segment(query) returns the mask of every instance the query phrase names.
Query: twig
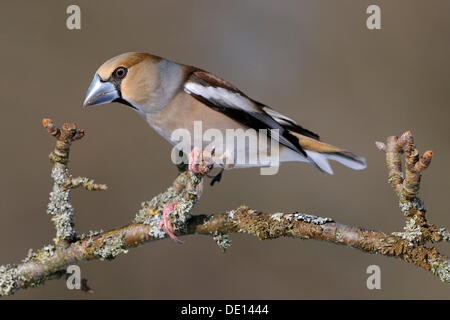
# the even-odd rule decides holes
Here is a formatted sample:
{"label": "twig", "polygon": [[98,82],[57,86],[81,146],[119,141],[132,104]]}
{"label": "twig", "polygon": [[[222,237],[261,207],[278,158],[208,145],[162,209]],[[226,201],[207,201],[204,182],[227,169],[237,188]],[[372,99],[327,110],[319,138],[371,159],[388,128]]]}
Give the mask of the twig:
{"label": "twig", "polygon": [[[417,196],[422,172],[429,166],[432,154],[429,150],[419,157],[411,136],[407,131],[401,138],[389,137],[386,143],[377,142],[377,147],[381,150],[385,151],[390,183],[400,198],[400,206],[407,219],[406,232],[390,234],[340,224],[329,218],[324,218],[297,212],[272,214],[260,212],[244,207],[223,214],[200,215],[192,216],[191,211],[201,194],[203,182],[202,176],[191,173],[182,167],[172,186],[148,202],[143,203],[132,224],[106,232],[91,232],[87,235],[76,236],[74,232],[68,237],[63,238],[66,245],[49,245],[36,252],[31,251],[20,264],[0,266],[0,295],[10,295],[23,288],[39,286],[49,279],[59,278],[66,274],[67,266],[89,260],[110,260],[134,247],[168,237],[159,227],[162,211],[166,204],[177,202],[170,218],[177,236],[196,234],[212,236],[223,251],[231,244],[228,233],[246,233],[257,237],[262,240],[284,237],[321,240],[362,250],[363,252],[380,254],[397,258],[425,269],[440,277],[443,282],[450,284],[450,266],[448,258],[440,254],[436,248],[424,246],[426,242],[449,241],[450,235],[448,231],[428,224],[425,219],[425,210],[421,201]],[[85,183],[87,189],[105,189],[84,178],[71,179],[67,168],[69,145],[66,129],[75,136],[82,136],[74,125],[66,125],[60,130],[48,119],[44,124],[49,132],[58,139],[54,159],[64,159],[54,163],[64,164],[64,181],[54,183],[59,187],[66,186],[66,191]],[[401,162],[403,151],[406,155],[406,172],[402,173]],[[59,138],[66,137],[63,144]]]}
{"label": "twig", "polygon": [[[388,181],[391,185],[399,198],[399,206],[406,218],[406,225],[403,232],[397,232],[396,235],[408,240],[411,246],[428,242],[437,242],[446,240],[448,232],[442,228],[439,229],[435,226],[428,223],[425,216],[426,212],[423,202],[418,196],[422,172],[429,167],[432,157],[432,151],[428,150],[421,156],[416,148],[411,131],[406,131],[400,138],[393,136],[387,138],[386,143],[376,142],[376,146],[381,150],[386,152],[386,161],[388,172]],[[404,153],[405,161],[405,169],[403,173],[401,161],[402,155]]]}
{"label": "twig", "polygon": [[55,149],[49,156],[50,160],[53,164],[51,175],[54,181],[53,191],[50,194],[50,201],[48,205],[47,213],[51,215],[51,219],[56,229],[56,237],[54,240],[56,245],[66,246],[77,237],[74,228],[74,211],[70,201],[70,190],[82,186],[87,190],[107,190],[107,185],[97,184],[92,180],[84,177],[73,178],[68,167],[70,149],[72,142],[82,139],[86,135],[83,129],[79,130],[75,123],[65,123],[60,129],[54,124],[52,120],[44,118],[42,123],[49,133],[57,139]]}

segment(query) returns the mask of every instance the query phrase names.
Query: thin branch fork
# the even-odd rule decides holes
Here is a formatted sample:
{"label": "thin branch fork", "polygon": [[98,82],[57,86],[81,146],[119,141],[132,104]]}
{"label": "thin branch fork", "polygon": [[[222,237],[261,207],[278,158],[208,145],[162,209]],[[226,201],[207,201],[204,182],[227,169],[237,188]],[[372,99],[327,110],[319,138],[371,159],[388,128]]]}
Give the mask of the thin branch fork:
{"label": "thin branch fork", "polygon": [[[382,151],[386,152],[386,161],[388,172],[388,180],[394,190],[399,198],[399,206],[406,218],[405,232],[396,234],[404,238],[409,240],[411,244],[424,244],[428,241],[433,242],[438,242],[447,239],[448,232],[444,228],[439,229],[434,225],[428,223],[426,219],[426,211],[423,202],[418,196],[421,178],[423,171],[429,167],[432,159],[432,151],[428,150],[420,156],[415,144],[411,131],[406,131],[400,138],[393,136],[387,138],[386,143],[376,142],[376,146]],[[402,155],[404,155],[405,161],[405,171],[402,170]]]}
{"label": "thin branch fork", "polygon": [[78,130],[76,123],[65,123],[60,129],[55,125],[52,120],[44,118],[41,123],[47,130],[49,134],[56,138],[56,145],[54,150],[48,157],[53,164],[52,173],[51,175],[54,181],[53,191],[50,194],[50,201],[47,212],[52,216],[52,221],[57,231],[55,241],[56,245],[68,246],[72,241],[76,239],[76,232],[74,228],[74,211],[70,201],[70,190],[81,186],[90,191],[95,190],[106,190],[108,186],[101,184],[97,184],[91,179],[83,177],[72,178],[68,166],[70,149],[72,142],[82,139],[85,135],[85,129]]}
{"label": "thin branch fork", "polygon": [[[450,266],[449,259],[438,252],[437,248],[425,246],[429,242],[450,241],[450,235],[447,230],[430,224],[426,221],[423,203],[417,196],[422,172],[430,165],[432,154],[429,150],[419,157],[411,133],[407,132],[400,137],[389,137],[385,143],[377,142],[377,147],[386,153],[389,182],[400,199],[400,207],[406,218],[405,231],[390,234],[341,224],[330,218],[319,217],[298,212],[288,213],[271,213],[258,212],[246,207],[241,207],[226,213],[191,216],[192,209],[201,196],[203,184],[203,176],[186,170],[185,166],[179,167],[180,171],[174,182],[166,191],[143,203],[131,224],[105,232],[90,232],[86,234],[78,235],[73,228],[73,209],[70,204],[70,191],[74,188],[81,186],[88,190],[106,190],[106,185],[96,184],[89,178],[72,178],[67,166],[71,143],[80,139],[85,135],[84,130],[78,130],[75,124],[65,124],[59,129],[50,119],[44,119],[43,123],[49,133],[57,139],[55,151],[49,157],[53,164],[52,175],[54,183],[47,212],[52,215],[52,220],[56,228],[55,244],[46,246],[35,252],[31,250],[22,263],[0,266],[0,295],[11,295],[20,289],[42,285],[46,280],[65,277],[67,266],[90,260],[110,260],[132,248],[158,240],[167,239],[167,234],[159,228],[163,210],[167,204],[177,203],[169,216],[177,236],[191,235],[195,234],[212,236],[220,248],[225,251],[231,244],[228,233],[246,233],[257,237],[262,240],[283,237],[320,240],[355,248],[367,253],[373,253],[394,257],[422,268],[435,274],[444,282],[450,284]],[[405,172],[402,171],[402,159],[405,155]],[[93,292],[84,281],[86,291]]]}

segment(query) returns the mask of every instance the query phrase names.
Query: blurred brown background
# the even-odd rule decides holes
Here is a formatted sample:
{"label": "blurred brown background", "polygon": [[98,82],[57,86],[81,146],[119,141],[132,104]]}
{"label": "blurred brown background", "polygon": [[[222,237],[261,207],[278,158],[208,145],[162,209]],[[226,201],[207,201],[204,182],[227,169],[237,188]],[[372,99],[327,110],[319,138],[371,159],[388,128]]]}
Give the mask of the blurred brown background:
{"label": "blurred brown background", "polygon": [[[170,160],[170,146],[161,138],[131,109],[118,104],[105,105],[91,110],[83,110],[81,104],[94,72],[106,59],[126,51],[144,51],[203,68],[228,80],[256,99],[272,106],[320,134],[325,141],[348,148],[368,159],[368,169],[358,173],[334,163],[335,175],[329,176],[301,163],[284,164],[276,176],[260,176],[258,168],[226,172],[221,183],[207,188],[194,213],[223,212],[243,204],[270,212],[299,210],[333,218],[343,223],[391,232],[403,228],[403,218],[397,206],[398,201],[387,182],[383,154],[375,150],[374,141],[412,129],[419,150],[433,149],[435,157],[423,180],[421,194],[433,224],[450,227],[448,204],[450,150],[448,128],[450,92],[450,1],[275,1],[265,0],[243,1],[26,1],[8,0],[1,3],[0,147],[2,151],[0,163],[0,264],[20,261],[29,248],[39,248],[51,241],[55,231],[45,211],[51,184],[48,156],[55,143],[41,126],[41,117],[48,117],[58,122],[74,121],[87,130],[87,137],[72,148],[71,167],[73,175],[86,175],[110,186],[108,192],[92,193],[77,190],[73,194],[78,232],[117,227],[128,223],[133,217],[141,201],[150,199],[171,183],[176,171]],[[50,281],[43,287],[18,292],[13,298],[67,298],[209,299],[254,298],[258,299],[347,298],[450,298],[450,289],[429,272],[396,260],[326,243],[285,239],[262,242],[246,235],[232,235],[233,246],[223,255],[210,237],[186,237],[183,246],[167,240],[135,249],[111,262],[89,262],[81,265],[82,276],[88,278],[95,291],[93,295],[67,290],[64,281]],[[382,11],[382,30],[372,32],[365,27],[368,4],[379,4]],[[66,28],[66,6],[75,3],[81,7],[82,30],[71,31]],[[380,265],[382,274],[381,290],[368,290],[366,268],[372,264]],[[450,254],[449,246],[439,245],[442,252]]]}

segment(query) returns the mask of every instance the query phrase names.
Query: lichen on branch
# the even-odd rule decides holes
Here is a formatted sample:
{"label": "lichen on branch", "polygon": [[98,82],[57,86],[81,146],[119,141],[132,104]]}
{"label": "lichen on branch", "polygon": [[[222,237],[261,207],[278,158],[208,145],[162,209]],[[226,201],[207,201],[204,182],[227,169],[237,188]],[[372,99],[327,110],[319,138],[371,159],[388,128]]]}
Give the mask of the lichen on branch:
{"label": "lichen on branch", "polygon": [[[42,285],[46,280],[64,277],[68,266],[91,260],[111,260],[134,247],[167,238],[167,233],[160,227],[163,212],[168,204],[174,204],[169,216],[175,234],[180,237],[195,234],[211,236],[224,252],[231,244],[230,233],[245,233],[263,240],[284,237],[321,240],[358,249],[364,252],[390,256],[415,265],[435,274],[445,283],[450,284],[450,268],[449,259],[438,252],[437,248],[425,244],[450,240],[450,234],[447,229],[437,227],[427,222],[423,203],[418,194],[422,173],[431,163],[432,154],[429,150],[420,157],[410,131],[399,137],[388,137],[385,143],[377,142],[377,147],[386,153],[386,162],[388,170],[388,180],[398,196],[401,210],[406,218],[406,225],[403,232],[385,233],[341,224],[330,218],[321,217],[299,212],[286,213],[280,212],[271,214],[254,210],[243,206],[225,213],[202,215],[192,215],[192,210],[200,198],[203,186],[203,176],[186,170],[186,166],[179,167],[179,173],[172,185],[164,192],[156,196],[150,201],[143,202],[131,224],[108,231],[90,232],[86,235],[77,235],[74,228],[74,210],[70,202],[70,190],[81,186],[87,190],[106,190],[106,186],[84,177],[72,178],[68,166],[71,143],[82,138],[85,134],[84,130],[78,130],[75,124],[65,124],[59,129],[50,119],[44,119],[43,123],[49,133],[56,138],[56,148],[50,155],[53,166],[51,175],[54,181],[48,211],[57,230],[55,245],[48,245],[37,251],[30,250],[26,258],[20,263],[0,266],[0,296],[10,295],[21,289]],[[84,291],[92,292],[84,280]],[[405,171],[401,170],[403,157],[405,162]]]}
{"label": "lichen on branch", "polygon": [[56,234],[55,243],[58,245],[66,245],[76,239],[76,232],[74,228],[74,210],[71,204],[70,193],[72,189],[82,186],[87,190],[106,190],[108,186],[101,184],[97,184],[91,179],[83,177],[73,178],[68,167],[70,149],[72,142],[82,139],[85,135],[85,131],[78,129],[76,123],[65,123],[60,129],[55,125],[52,120],[44,118],[42,122],[48,133],[55,137],[57,141],[54,151],[50,153],[49,158],[53,165],[51,173],[54,183],[52,191],[50,193],[49,201],[47,209],[47,213],[53,217],[51,219],[56,229]]}
{"label": "lichen on branch", "polygon": [[[447,231],[443,228],[439,228],[427,222],[426,216],[426,212],[423,201],[418,196],[420,185],[421,177],[424,170],[428,168],[432,159],[432,151],[428,150],[420,156],[415,144],[411,131],[406,131],[400,138],[393,136],[387,138],[386,143],[380,142],[376,142],[377,148],[386,153],[386,161],[388,172],[388,181],[396,193],[399,198],[399,206],[406,219],[406,223],[404,228],[404,232],[396,232],[395,234],[409,241],[409,246],[424,244],[427,242],[437,242],[446,240]],[[405,170],[402,169],[402,155],[405,159]]]}

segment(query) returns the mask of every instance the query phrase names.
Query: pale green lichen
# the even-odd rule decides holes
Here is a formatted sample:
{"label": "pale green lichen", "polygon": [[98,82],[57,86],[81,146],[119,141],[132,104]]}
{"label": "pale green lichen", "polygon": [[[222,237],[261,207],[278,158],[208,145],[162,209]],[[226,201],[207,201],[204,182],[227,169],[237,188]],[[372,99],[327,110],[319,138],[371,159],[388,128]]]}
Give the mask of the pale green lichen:
{"label": "pale green lichen", "polygon": [[438,229],[437,233],[441,236],[443,242],[444,241],[450,242],[450,233],[447,229],[443,228],[439,228],[441,229]]}
{"label": "pale green lichen", "polygon": [[[159,223],[160,225],[162,210],[158,211],[154,210],[151,203],[155,198],[149,202],[144,202],[141,204],[141,208],[138,213],[134,221],[138,223],[142,223],[150,226],[149,235],[155,238],[163,238],[167,235],[164,231],[159,228]],[[153,216],[154,211],[157,213]]]}
{"label": "pale green lichen", "polygon": [[91,230],[87,232],[89,233],[86,234],[84,233],[80,235],[79,234],[79,239],[82,240],[87,239],[87,238],[91,239],[95,236],[100,234],[104,232],[103,229],[98,230],[100,231],[95,231]]}
{"label": "pale green lichen", "polygon": [[191,212],[192,209],[194,205],[194,201],[190,200],[180,199],[172,212],[171,213],[171,221],[173,226],[175,230],[182,231],[186,231],[186,222],[192,217]]}
{"label": "pale green lichen", "polygon": [[234,219],[234,214],[235,214],[237,210],[230,210],[232,211],[228,211],[227,214],[230,219]]}
{"label": "pale green lichen", "polygon": [[404,232],[393,232],[392,234],[400,237],[408,241],[408,246],[413,246],[419,244],[422,237],[422,229],[420,225],[416,225],[416,220],[418,212],[424,210],[424,204],[422,200],[417,197],[410,199],[406,199],[402,198],[399,202],[399,206],[404,216],[408,217],[406,224],[404,228]]}
{"label": "pale green lichen", "polygon": [[92,246],[94,243],[94,237],[104,232],[103,229],[98,230],[100,231],[94,231],[90,230],[87,234],[81,234],[78,239],[81,240],[83,240],[88,239],[87,244],[88,246]]}
{"label": "pale green lichen", "polygon": [[275,220],[276,221],[281,222],[283,218],[289,221],[291,221],[294,216],[293,214],[287,214],[278,212],[270,215],[271,219]]}
{"label": "pale green lichen", "polygon": [[404,202],[400,201],[399,203],[399,207],[403,213],[404,215],[409,212],[409,211],[412,207],[412,203],[408,201],[406,202]]}
{"label": "pale green lichen", "polygon": [[421,211],[424,210],[424,204],[422,200],[420,198],[416,197],[412,199],[412,204],[413,208],[414,208]]}
{"label": "pale green lichen", "polygon": [[398,236],[408,241],[408,246],[412,247],[413,246],[419,243],[422,235],[422,231],[420,226],[415,225],[416,222],[414,218],[413,218],[406,220],[406,224],[403,229],[406,231],[402,232],[393,232],[392,234],[396,236]]}
{"label": "pale green lichen", "polygon": [[414,199],[408,200],[404,200],[404,199],[399,201],[399,206],[403,214],[406,216],[410,215],[410,211],[413,209],[420,210],[418,211],[424,210],[424,204],[422,200],[416,197],[412,198]]}
{"label": "pale green lichen", "polygon": [[46,245],[40,250],[35,252],[33,249],[29,249],[29,250],[26,257],[21,261],[23,262],[27,262],[35,260],[39,260],[41,262],[48,261],[54,256],[56,249],[54,245]]}
{"label": "pale green lichen", "polygon": [[100,260],[111,260],[118,256],[118,255],[122,253],[126,254],[128,251],[126,248],[124,241],[124,237],[111,236],[106,238],[100,246],[94,250],[94,254],[100,258]]}
{"label": "pale green lichen", "polygon": [[52,168],[51,176],[54,180],[52,192],[50,192],[49,201],[47,208],[47,214],[51,215],[56,229],[56,237],[59,239],[72,240],[76,235],[74,228],[74,210],[70,202],[70,189],[64,187],[67,183],[67,178],[71,178],[67,169],[63,169],[58,166]]}
{"label": "pale green lichen", "polygon": [[216,242],[219,247],[220,249],[221,247],[222,252],[224,252],[230,247],[232,243],[231,239],[229,239],[229,235],[220,233],[217,231],[215,231],[213,235],[213,238]]}
{"label": "pale green lichen", "polygon": [[15,292],[20,289],[19,275],[16,267],[15,266],[7,265],[3,265],[5,266],[0,266],[0,296],[4,296],[11,295]]}
{"label": "pale green lichen", "polygon": [[401,172],[397,174],[392,176],[387,180],[389,184],[393,184],[391,183],[394,182],[399,176],[402,180],[404,179],[404,175],[403,172]]}
{"label": "pale green lichen", "polygon": [[282,213],[275,213],[270,215],[271,219],[275,220],[276,221],[281,222],[281,218],[282,218],[284,214]]}
{"label": "pale green lichen", "polygon": [[[150,201],[142,203],[141,207],[135,219],[135,222],[145,224],[150,226],[149,235],[155,238],[166,238],[166,232],[161,228],[159,228],[165,205],[176,202],[177,203],[174,208],[169,214],[169,218],[174,229],[176,231],[182,232],[186,230],[186,223],[191,217],[191,213],[194,203],[192,200],[185,200],[184,198],[159,195]],[[159,199],[154,199],[159,197]]]}
{"label": "pale green lichen", "polygon": [[297,212],[293,214],[287,214],[278,212],[270,215],[271,219],[280,222],[284,219],[290,221],[294,219],[298,221],[303,221],[308,223],[312,223],[318,225],[322,225],[329,222],[335,222],[330,218],[325,218],[307,214]]}
{"label": "pale green lichen", "polygon": [[193,174],[181,174],[176,179],[177,183],[187,187],[181,192],[177,192],[174,187],[169,187],[165,192],[158,195],[149,201],[143,202],[134,220],[135,223],[142,223],[150,226],[149,235],[155,238],[166,238],[166,233],[163,228],[159,228],[164,209],[165,206],[176,202],[175,208],[169,213],[169,218],[174,229],[174,231],[183,232],[186,230],[186,223],[191,217],[191,211],[194,205],[198,200],[200,193],[198,186],[201,182],[201,178]]}
{"label": "pale green lichen", "polygon": [[307,223],[312,223],[318,225],[322,225],[328,223],[333,222],[335,221],[330,218],[325,217],[320,217],[312,215],[302,213],[296,212],[298,213],[294,213],[294,218],[298,221],[303,221]]}
{"label": "pale green lichen", "polygon": [[[154,223],[155,217],[160,217],[162,214],[164,206],[171,203],[175,202],[179,196],[171,186],[167,191],[156,196],[152,200],[141,203],[141,208],[138,212],[133,222],[151,225],[155,224]],[[151,211],[159,213],[157,215],[153,215]]]}
{"label": "pale green lichen", "polygon": [[28,252],[25,258],[21,260],[23,261],[21,262],[28,262],[35,258],[37,255],[31,247],[28,251]]}
{"label": "pale green lichen", "polygon": [[336,240],[336,241],[340,242],[343,238],[341,231],[337,228],[336,227],[334,236]]}
{"label": "pale green lichen", "polygon": [[431,272],[439,277],[441,281],[445,282],[446,283],[450,283],[450,263],[447,259],[446,261],[439,259],[434,261],[430,262],[431,266]]}

